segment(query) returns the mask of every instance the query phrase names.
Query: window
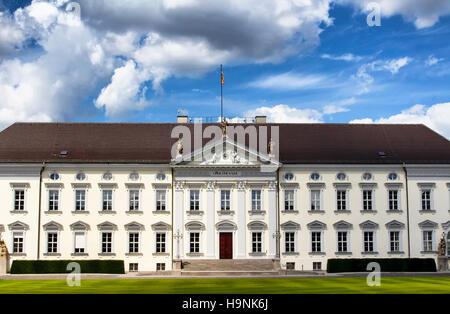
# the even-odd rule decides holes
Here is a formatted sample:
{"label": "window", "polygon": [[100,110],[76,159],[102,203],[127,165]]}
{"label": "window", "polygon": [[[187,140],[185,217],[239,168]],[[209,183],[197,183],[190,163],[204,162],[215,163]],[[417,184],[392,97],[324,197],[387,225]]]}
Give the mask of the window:
{"label": "window", "polygon": [[156,270],[159,271],[165,271],[165,263],[157,263],[156,266]]}
{"label": "window", "polygon": [[291,173],[286,173],[284,176],[284,177],[286,181],[290,181],[294,179],[294,175]]}
{"label": "window", "polygon": [[24,253],[24,233],[22,232],[14,232],[13,235],[13,253],[15,254],[19,254]]}
{"label": "window", "polygon": [[311,211],[313,211],[320,210],[321,208],[321,201],[320,203],[321,191],[319,190],[311,190]]}
{"label": "window", "polygon": [[103,201],[102,210],[105,211],[112,211],[113,206],[113,202],[112,197],[113,191],[111,190],[103,190],[102,193]]}
{"label": "window", "polygon": [[262,251],[262,232],[252,232],[252,253],[261,253]]}
{"label": "window", "polygon": [[373,209],[373,191],[371,190],[363,190],[363,210],[366,211],[372,211]]}
{"label": "window", "polygon": [[396,173],[390,173],[388,176],[388,180],[395,181],[393,180],[397,180],[398,176]]}
{"label": "window", "polygon": [[285,232],[285,252],[287,253],[292,252],[290,253],[295,252],[295,232]]}
{"label": "window", "polygon": [[231,208],[231,191],[229,190],[222,190],[221,193],[221,209],[222,211],[226,210],[230,210]]}
{"label": "window", "polygon": [[78,181],[82,181],[86,179],[86,175],[85,174],[81,172],[82,173],[78,173],[76,176],[76,178]]}
{"label": "window", "polygon": [[398,190],[389,190],[388,194],[389,210],[391,211],[395,211],[399,210],[398,194]]}
{"label": "window", "polygon": [[164,233],[157,233],[156,236],[156,253],[165,253],[166,251],[166,234]]}
{"label": "window", "polygon": [[367,181],[371,180],[373,176],[372,175],[372,174],[367,172],[365,173],[364,173],[362,177],[363,179],[363,180]]}
{"label": "window", "polygon": [[340,211],[346,211],[347,209],[347,203],[346,198],[347,194],[345,190],[337,190],[337,210]]}
{"label": "window", "polygon": [[261,209],[261,190],[252,190],[251,195],[251,205],[252,211],[260,211]]}
{"label": "window", "polygon": [[423,251],[428,252],[434,251],[433,250],[433,231],[423,231]]}
{"label": "window", "polygon": [[348,252],[348,232],[346,231],[339,231],[337,234],[337,251],[340,252]]}
{"label": "window", "polygon": [[134,172],[135,173],[131,173],[129,176],[129,178],[131,181],[135,181],[139,180],[139,174]]}
{"label": "window", "polygon": [[73,236],[75,237],[74,242],[74,253],[85,253],[86,249],[86,237],[84,232],[78,232]]}
{"label": "window", "polygon": [[25,198],[25,190],[15,190],[14,193],[14,210],[17,211],[24,211],[25,207],[24,208]]}
{"label": "window", "polygon": [[400,252],[400,232],[398,231],[391,231],[389,232],[390,244],[390,252]]}
{"label": "window", "polygon": [[59,191],[57,190],[50,190],[49,193],[49,211],[58,211],[59,209]]}
{"label": "window", "polygon": [[137,272],[138,270],[138,263],[129,263],[129,271],[132,272]]}
{"label": "window", "polygon": [[58,251],[58,233],[54,232],[49,232],[47,235],[47,253],[57,253]]}
{"label": "window", "polygon": [[57,173],[51,173],[50,176],[49,176],[51,180],[58,180],[59,178],[59,174]]}
{"label": "window", "polygon": [[162,181],[166,179],[166,175],[163,173],[159,173],[161,174],[157,174],[156,178],[158,179],[156,180]]}
{"label": "window", "polygon": [[315,181],[319,180],[320,176],[318,173],[312,173],[310,176],[311,180]]}
{"label": "window", "polygon": [[196,190],[192,190],[194,191],[190,191],[190,210],[193,211],[197,211],[201,208],[199,207],[200,203],[200,191]]}
{"label": "window", "polygon": [[112,253],[112,232],[102,232],[101,237],[102,237],[101,248],[101,253]]}
{"label": "window", "polygon": [[200,233],[196,232],[191,232],[190,235],[190,253],[199,253],[200,251]]}
{"label": "window", "polygon": [[363,240],[364,252],[368,253],[369,252],[374,252],[374,232],[372,231],[365,231],[363,234]]}
{"label": "window", "polygon": [[84,190],[76,190],[75,193],[75,211],[85,211],[86,207],[85,205],[86,201],[86,191]]}
{"label": "window", "polygon": [[312,252],[322,252],[321,237],[321,232],[311,232],[311,236]]}
{"label": "window", "polygon": [[313,270],[318,271],[318,270],[322,270],[322,263],[320,262],[313,262]]}
{"label": "window", "polygon": [[346,179],[347,177],[345,173],[338,173],[336,177],[339,181],[342,181]]}
{"label": "window", "polygon": [[112,180],[112,174],[109,172],[107,172],[103,174],[102,179],[106,181],[108,181]]}
{"label": "window", "polygon": [[289,270],[295,270],[295,262],[287,262],[286,265],[286,269]]}
{"label": "window", "polygon": [[450,257],[450,230],[447,234],[447,256]]}
{"label": "window", "polygon": [[129,211],[139,211],[139,193],[141,193],[137,190],[132,190],[130,191],[129,192]]}
{"label": "window", "polygon": [[287,211],[293,211],[294,209],[294,191],[290,190],[285,190],[285,203],[284,210]]}
{"label": "window", "polygon": [[427,189],[428,190],[422,190],[421,193],[421,207],[422,211],[429,211],[432,209],[431,206],[431,190]]}
{"label": "window", "polygon": [[137,232],[129,232],[129,253],[139,253],[139,233]]}
{"label": "window", "polygon": [[156,210],[159,211],[165,211],[166,209],[166,191],[156,191]]}

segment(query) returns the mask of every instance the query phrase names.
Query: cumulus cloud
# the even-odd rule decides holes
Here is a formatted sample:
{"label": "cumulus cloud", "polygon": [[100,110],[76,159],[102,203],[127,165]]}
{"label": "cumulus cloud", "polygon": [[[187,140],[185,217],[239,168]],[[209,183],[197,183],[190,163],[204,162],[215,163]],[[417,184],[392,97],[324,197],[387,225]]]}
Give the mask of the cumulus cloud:
{"label": "cumulus cloud", "polygon": [[316,110],[312,109],[299,109],[288,106],[288,105],[281,104],[271,107],[260,107],[256,109],[245,112],[244,116],[248,117],[263,116],[267,116],[268,122],[279,123],[315,123],[322,122],[322,113]]}
{"label": "cumulus cloud", "polygon": [[14,53],[20,49],[25,38],[25,36],[21,29],[15,25],[11,17],[4,12],[0,12],[0,61],[4,57]]}
{"label": "cumulus cloud", "polygon": [[447,118],[450,117],[450,103],[441,103],[428,107],[424,105],[417,105],[402,111],[398,114],[385,118],[374,119],[366,118],[349,121],[352,123],[357,123],[370,124],[374,123],[389,124],[423,124],[434,130],[449,139],[450,139],[450,120]]}
{"label": "cumulus cloud", "polygon": [[315,88],[329,87],[330,85],[328,78],[326,76],[322,75],[303,74],[299,73],[288,72],[264,77],[258,79],[252,82],[248,83],[249,87],[265,89],[288,90],[308,89]]}
{"label": "cumulus cloud", "polygon": [[440,17],[450,14],[450,1],[446,0],[336,0],[337,3],[346,4],[352,4],[363,12],[368,12],[368,4],[374,2],[380,5],[382,16],[389,17],[396,15],[401,15],[406,20],[414,23],[417,28],[424,28],[432,26],[438,22]]}

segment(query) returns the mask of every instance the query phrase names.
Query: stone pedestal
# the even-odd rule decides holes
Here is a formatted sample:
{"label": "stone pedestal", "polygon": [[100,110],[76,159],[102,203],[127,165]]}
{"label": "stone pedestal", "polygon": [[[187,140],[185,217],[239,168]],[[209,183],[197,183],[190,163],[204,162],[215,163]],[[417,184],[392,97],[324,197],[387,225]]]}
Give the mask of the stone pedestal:
{"label": "stone pedestal", "polygon": [[449,271],[449,265],[448,267],[449,259],[449,258],[445,256],[438,256],[437,261],[437,267],[438,271],[442,272]]}
{"label": "stone pedestal", "polygon": [[173,262],[173,270],[181,270],[182,266],[182,261],[179,259],[174,259]]}

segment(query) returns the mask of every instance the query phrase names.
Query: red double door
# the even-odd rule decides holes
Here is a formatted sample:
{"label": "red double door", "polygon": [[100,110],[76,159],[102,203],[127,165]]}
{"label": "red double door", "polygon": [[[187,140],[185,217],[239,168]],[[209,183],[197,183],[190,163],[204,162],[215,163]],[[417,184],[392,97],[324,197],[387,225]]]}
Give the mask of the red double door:
{"label": "red double door", "polygon": [[232,259],[233,257],[233,248],[232,233],[220,233],[220,259]]}

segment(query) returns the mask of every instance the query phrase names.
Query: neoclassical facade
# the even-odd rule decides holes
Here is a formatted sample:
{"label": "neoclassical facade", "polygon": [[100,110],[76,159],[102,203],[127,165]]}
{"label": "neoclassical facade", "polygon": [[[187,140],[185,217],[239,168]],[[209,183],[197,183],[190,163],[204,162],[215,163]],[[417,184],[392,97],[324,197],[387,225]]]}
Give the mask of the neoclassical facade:
{"label": "neoclassical facade", "polygon": [[[128,271],[157,271],[177,269],[185,262],[192,263],[202,260],[234,259],[248,261],[271,260],[275,268],[303,270],[325,269],[328,258],[401,257],[437,257],[437,243],[443,236],[450,245],[450,142],[423,126],[270,124],[240,125],[244,128],[256,126],[259,146],[256,150],[250,144],[252,132],[248,131],[241,142],[222,128],[223,134],[187,152],[187,139],[173,138],[173,129],[181,125],[195,132],[196,126],[188,124],[105,124],[17,123],[0,133],[0,236],[6,242],[11,260],[22,259],[117,259],[124,260]],[[271,129],[270,136],[261,136],[261,126]],[[261,142],[261,138],[274,138],[277,131],[278,141]]]}

